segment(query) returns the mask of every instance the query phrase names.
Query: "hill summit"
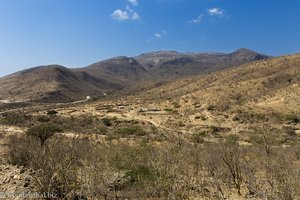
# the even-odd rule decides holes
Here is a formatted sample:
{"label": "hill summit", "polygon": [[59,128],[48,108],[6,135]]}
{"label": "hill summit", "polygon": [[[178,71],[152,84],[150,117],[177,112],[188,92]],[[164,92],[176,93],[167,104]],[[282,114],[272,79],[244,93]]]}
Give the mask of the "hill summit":
{"label": "hill summit", "polygon": [[247,49],[240,49],[231,53],[181,53],[174,51],[162,51],[145,53],[135,57],[128,57],[122,56],[109,59],[92,64],[86,67],[75,69],[67,68],[60,65],[54,65],[40,66],[28,69],[0,78],[0,99],[14,101],[31,101],[54,102],[61,102],[74,101],[79,99],[83,99],[87,96],[100,97],[108,92],[117,93],[125,89],[129,91],[137,86],[146,85],[168,80],[174,80],[185,77],[198,75],[220,70],[255,61],[268,58],[269,57]]}

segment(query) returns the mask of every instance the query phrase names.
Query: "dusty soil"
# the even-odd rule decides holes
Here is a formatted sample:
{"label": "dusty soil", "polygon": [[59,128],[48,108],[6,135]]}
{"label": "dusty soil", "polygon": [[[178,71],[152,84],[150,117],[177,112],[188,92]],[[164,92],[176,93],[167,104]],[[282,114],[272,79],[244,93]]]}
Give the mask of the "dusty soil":
{"label": "dusty soil", "polygon": [[8,164],[6,160],[5,161],[7,146],[7,140],[10,134],[14,134],[18,133],[19,134],[23,131],[19,128],[2,126],[0,129],[2,134],[0,138],[0,199],[16,199],[14,200],[31,199],[25,197],[30,197],[30,192],[34,191],[32,182],[33,182],[32,176],[35,171],[26,169],[20,166],[15,166]]}

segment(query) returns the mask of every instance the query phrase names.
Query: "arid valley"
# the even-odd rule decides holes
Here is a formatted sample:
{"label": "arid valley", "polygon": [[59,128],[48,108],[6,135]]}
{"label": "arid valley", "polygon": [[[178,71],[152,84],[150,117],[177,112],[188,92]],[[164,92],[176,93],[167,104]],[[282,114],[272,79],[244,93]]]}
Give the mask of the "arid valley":
{"label": "arid valley", "polygon": [[251,0],[245,1],[223,0],[42,0],[1,0],[0,6],[0,200],[214,200],[300,200],[300,0],[274,1]]}
{"label": "arid valley", "polygon": [[156,84],[141,84],[133,89],[114,93],[109,91],[107,96],[71,102],[48,102],[43,101],[3,102],[1,106],[1,153],[3,154],[1,164],[1,192],[40,192],[57,193],[62,198],[92,198],[97,194],[97,199],[225,199],[298,199],[300,154],[299,142],[300,130],[300,70],[300,55],[291,55],[282,57],[268,58],[236,66],[197,75],[173,79],[164,83]]}

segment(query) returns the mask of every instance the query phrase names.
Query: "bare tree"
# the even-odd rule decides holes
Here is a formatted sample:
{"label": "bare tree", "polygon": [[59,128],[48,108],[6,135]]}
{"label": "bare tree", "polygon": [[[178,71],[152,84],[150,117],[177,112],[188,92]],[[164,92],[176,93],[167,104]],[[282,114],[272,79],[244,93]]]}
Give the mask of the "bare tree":
{"label": "bare tree", "polygon": [[238,138],[235,137],[235,135],[230,135],[227,139],[226,137],[226,142],[220,145],[222,153],[222,160],[224,165],[227,169],[230,175],[239,195],[241,195],[241,187],[243,180],[242,174],[241,157],[241,151],[237,142]]}

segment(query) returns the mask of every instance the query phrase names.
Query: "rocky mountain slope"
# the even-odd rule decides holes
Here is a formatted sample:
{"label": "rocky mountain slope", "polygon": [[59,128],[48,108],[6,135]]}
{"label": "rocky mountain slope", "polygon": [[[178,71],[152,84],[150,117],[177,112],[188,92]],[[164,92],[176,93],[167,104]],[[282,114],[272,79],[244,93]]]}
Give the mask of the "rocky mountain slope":
{"label": "rocky mountain slope", "polygon": [[91,65],[85,68],[82,68],[81,71],[87,72],[87,73],[95,75],[96,77],[100,77],[104,76],[116,81],[117,82],[125,84],[132,82],[140,81],[146,78],[149,78],[149,76],[146,69],[138,62],[133,58],[124,57],[124,56],[122,57],[118,57],[99,62]]}
{"label": "rocky mountain slope", "polygon": [[247,49],[240,49],[232,53],[227,54],[223,53],[187,53],[185,54],[172,51],[163,51],[143,54],[139,56],[135,57],[137,61],[143,65],[149,72],[152,76],[153,79],[160,80],[163,78],[173,79],[205,73],[221,70],[226,68],[243,64],[262,59],[268,58],[268,56],[257,53]]}
{"label": "rocky mountain slope", "polygon": [[117,104],[122,101],[124,105],[129,105],[134,104],[133,108],[139,108],[134,115],[131,112],[132,107],[127,109],[131,111],[127,116],[133,115],[135,119],[143,119],[173,132],[180,131],[185,134],[192,134],[197,132],[214,130],[215,127],[219,127],[217,131],[225,134],[237,134],[247,142],[249,138],[249,133],[252,133],[255,127],[267,127],[278,133],[277,140],[282,144],[293,144],[293,141],[286,140],[285,135],[299,133],[300,111],[300,54],[258,61],[211,73],[185,78],[167,83],[141,92],[130,96],[124,96]]}
{"label": "rocky mountain slope", "polygon": [[152,101],[154,100],[169,107],[173,107],[174,101],[182,109],[190,109],[190,107],[200,106],[199,108],[211,107],[211,109],[224,110],[237,109],[237,107],[284,113],[288,113],[300,111],[300,54],[295,55],[287,56],[249,63],[236,67],[204,75],[196,76],[175,81],[153,89],[146,91],[140,95],[143,102]]}
{"label": "rocky mountain slope", "polygon": [[1,98],[10,99],[17,101],[33,101],[37,100],[47,102],[52,102],[71,101],[75,99],[81,99],[88,95],[98,94],[102,91],[109,89],[118,89],[123,87],[119,84],[107,78],[100,77],[96,77],[86,72],[68,69],[62,66],[56,65],[50,65],[48,66],[37,67],[12,74],[0,79],[0,88]]}
{"label": "rocky mountain slope", "polygon": [[118,57],[99,62],[83,68],[71,69],[58,65],[41,66],[18,72],[0,79],[0,98],[3,102],[8,100],[17,101],[63,102],[72,101],[83,99],[87,96],[97,97],[102,96],[108,92],[115,92],[125,89],[130,90],[131,87],[144,84],[176,79],[220,70],[242,64],[262,59],[269,57],[246,49],[240,49],[230,54],[218,53],[191,53],[163,52],[146,53],[134,58],[122,57]]}
{"label": "rocky mountain slope", "polygon": [[[76,148],[81,150],[71,155],[79,155],[80,163],[78,172],[78,182],[85,187],[84,194],[87,198],[95,195],[99,188],[111,195],[111,184],[117,183],[121,186],[117,194],[121,198],[148,199],[153,192],[146,193],[150,187],[159,183],[156,178],[152,179],[145,178],[136,180],[146,180],[139,188],[137,184],[129,184],[134,180],[119,169],[120,161],[127,171],[132,171],[141,166],[154,166],[153,171],[164,169],[164,175],[172,171],[171,178],[182,185],[177,190],[196,199],[222,199],[225,195],[226,199],[264,199],[268,197],[284,199],[287,191],[292,199],[299,199],[299,193],[295,192],[299,186],[299,171],[300,117],[300,54],[252,62],[220,71],[180,79],[137,93],[78,104],[49,104],[38,106],[29,106],[18,112],[13,111],[1,114],[0,151],[11,146],[6,140],[12,134],[20,136],[27,130],[23,127],[37,126],[47,121],[48,124],[55,123],[64,126],[65,132],[57,134],[48,140],[48,147],[53,149],[49,161],[56,157],[57,152],[62,152],[58,158],[68,158],[71,146],[64,142],[72,142],[75,138],[79,139]],[[39,180],[39,170],[35,171],[10,165],[0,161],[0,192],[34,192],[35,180]],[[239,167],[243,186],[239,194],[229,167],[224,163],[224,159],[226,155],[234,159],[229,162]],[[157,187],[160,188],[168,183],[171,193],[174,188],[174,182],[169,183],[169,176]],[[101,179],[97,177],[96,182],[86,186],[86,180],[94,180],[95,174],[101,175]],[[60,160],[55,166],[60,170],[63,163],[70,164]],[[16,152],[26,152],[23,146],[16,148]],[[271,180],[275,187],[270,186],[265,180]],[[49,114],[49,106],[56,114]],[[101,163],[110,163],[105,169]],[[63,145],[49,144],[55,141]],[[102,187],[92,190],[94,185]],[[71,185],[67,181],[64,185]],[[286,188],[293,188],[289,192]],[[137,149],[132,152],[130,148]],[[203,184],[205,187],[202,193]]]}

